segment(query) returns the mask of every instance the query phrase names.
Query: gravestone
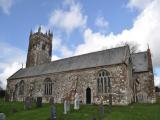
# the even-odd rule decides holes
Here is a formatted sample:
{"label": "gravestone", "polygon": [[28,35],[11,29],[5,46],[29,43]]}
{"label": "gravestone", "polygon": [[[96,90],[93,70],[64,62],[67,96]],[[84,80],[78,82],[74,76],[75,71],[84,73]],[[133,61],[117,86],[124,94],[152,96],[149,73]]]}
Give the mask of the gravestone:
{"label": "gravestone", "polygon": [[5,102],[9,102],[10,98],[8,93],[6,91],[5,96]]}
{"label": "gravestone", "polygon": [[53,105],[54,103],[54,97],[51,97],[49,101],[50,105]]}
{"label": "gravestone", "polygon": [[0,120],[6,120],[6,117],[4,113],[0,113]]}
{"label": "gravestone", "polygon": [[101,120],[104,116],[104,105],[101,103],[99,106],[99,112],[100,118]]}
{"label": "gravestone", "polygon": [[67,100],[64,100],[64,114],[67,114]]}
{"label": "gravestone", "polygon": [[112,112],[112,94],[109,94],[109,112]]}
{"label": "gravestone", "polygon": [[37,97],[37,99],[36,103],[37,107],[42,107],[42,97]]}
{"label": "gravestone", "polygon": [[24,109],[26,110],[30,109],[32,105],[32,101],[30,97],[26,97],[24,103]]}
{"label": "gravestone", "polygon": [[70,102],[71,101],[67,100],[67,112],[71,111],[70,110]]}
{"label": "gravestone", "polygon": [[51,120],[56,120],[56,107],[53,105],[52,104],[51,111]]}
{"label": "gravestone", "polygon": [[74,108],[75,110],[79,110],[79,96],[77,92],[76,91],[74,103]]}

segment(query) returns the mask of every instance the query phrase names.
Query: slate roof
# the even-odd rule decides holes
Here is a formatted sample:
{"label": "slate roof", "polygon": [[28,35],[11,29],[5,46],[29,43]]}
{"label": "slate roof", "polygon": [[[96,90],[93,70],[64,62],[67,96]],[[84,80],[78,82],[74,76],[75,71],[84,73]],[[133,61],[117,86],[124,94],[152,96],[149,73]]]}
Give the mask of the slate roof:
{"label": "slate roof", "polygon": [[127,61],[129,57],[127,56],[129,53],[129,48],[128,46],[124,46],[122,47],[114,48],[101,51],[85,54],[68,58],[63,59],[55,61],[53,61],[50,63],[37,66],[27,68],[18,70],[17,72],[7,79],[13,79],[25,77],[41,75],[44,74],[61,72],[65,71],[76,70],[80,69],[96,67],[100,66],[118,64],[123,63]]}
{"label": "slate roof", "polygon": [[138,52],[140,53],[136,53],[132,55],[132,59],[133,67],[134,72],[143,72],[148,71],[148,57],[147,52]]}

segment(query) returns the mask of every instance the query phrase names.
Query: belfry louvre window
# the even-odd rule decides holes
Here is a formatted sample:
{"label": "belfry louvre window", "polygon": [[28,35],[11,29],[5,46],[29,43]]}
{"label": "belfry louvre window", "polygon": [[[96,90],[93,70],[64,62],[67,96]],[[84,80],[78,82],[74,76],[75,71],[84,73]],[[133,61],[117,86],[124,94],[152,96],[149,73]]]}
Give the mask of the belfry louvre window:
{"label": "belfry louvre window", "polygon": [[51,79],[50,78],[46,78],[44,81],[44,95],[52,95],[53,84]]}
{"label": "belfry louvre window", "polygon": [[97,89],[98,93],[108,93],[110,88],[109,89],[110,85],[110,82],[109,75],[108,71],[104,70],[102,70],[98,72],[97,81]]}

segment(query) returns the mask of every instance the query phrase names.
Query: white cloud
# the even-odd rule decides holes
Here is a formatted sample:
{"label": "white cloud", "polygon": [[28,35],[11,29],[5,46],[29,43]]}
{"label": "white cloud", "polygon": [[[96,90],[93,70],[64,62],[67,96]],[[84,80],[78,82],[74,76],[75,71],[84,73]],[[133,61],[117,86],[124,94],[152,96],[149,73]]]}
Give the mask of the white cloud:
{"label": "white cloud", "polygon": [[59,50],[59,47],[60,49],[62,45],[60,36],[56,35],[54,35],[52,41],[52,50],[54,51],[55,50]]}
{"label": "white cloud", "polygon": [[159,25],[160,17],[160,13],[159,15],[160,7],[160,2],[159,0],[155,0],[142,11],[137,17],[133,24],[133,27],[130,29],[124,29],[121,33],[117,34],[111,33],[109,35],[98,32],[93,32],[92,29],[88,28],[84,31],[84,43],[79,45],[76,50],[75,54],[80,54],[89,52],[94,51],[100,50],[106,48],[110,48],[117,45],[118,43],[123,42],[131,42],[133,41],[138,43],[139,45],[139,49],[142,51],[147,49],[147,44],[149,44],[152,52],[153,54],[153,61],[155,66],[160,67],[160,63],[157,61],[160,59],[160,55],[158,52],[160,41],[160,35],[159,37],[160,29],[160,23]]}
{"label": "white cloud", "polygon": [[19,69],[22,67],[22,63],[25,64],[26,57],[26,53],[20,49],[12,46],[8,44],[0,42],[1,53],[0,58],[0,80],[2,84],[1,88],[2,87],[4,90],[6,87],[7,81],[5,80]]}
{"label": "white cloud", "polygon": [[108,34],[110,35],[98,32],[93,32],[92,29],[88,28],[84,31],[84,43],[80,44],[75,51],[75,54],[81,54],[95,51],[113,47],[122,42],[135,42],[139,45],[139,49],[142,51],[146,50],[147,48],[147,43],[150,46],[152,54],[154,67],[160,67],[160,61],[159,63],[160,57],[159,49],[160,41],[160,34],[159,36],[160,30],[160,23],[159,25],[160,17],[160,13],[159,15],[160,7],[160,0],[155,0],[149,3],[140,13],[135,20],[131,29],[124,29],[121,33],[117,34],[112,33]]}
{"label": "white cloud", "polygon": [[138,8],[138,9],[142,10],[148,6],[152,1],[155,1],[153,0],[129,0],[129,2],[127,6],[132,9],[134,8]]}
{"label": "white cloud", "polygon": [[[53,45],[52,49],[53,47],[53,54],[55,50],[56,51],[59,51],[61,53],[61,57],[65,58],[63,57],[69,57],[73,55],[73,53],[67,46],[63,44],[61,39],[60,36],[56,35],[54,37],[53,35],[52,47]],[[57,56],[52,57],[56,59],[53,60],[61,58]]]}
{"label": "white cloud", "polygon": [[105,29],[107,29],[109,24],[109,22],[105,20],[105,18],[101,16],[98,16],[95,21],[95,25],[100,28]]}
{"label": "white cloud", "polygon": [[61,58],[57,56],[55,56],[57,55],[52,55],[52,61],[59,60]]}
{"label": "white cloud", "polygon": [[154,77],[155,81],[155,86],[159,86],[160,88],[160,76],[156,76]]}
{"label": "white cloud", "polygon": [[63,3],[64,6],[68,5],[72,5],[75,4],[75,0],[64,0]]}
{"label": "white cloud", "polygon": [[66,0],[65,2],[65,6],[69,6],[69,9],[65,10],[66,9],[58,9],[53,11],[50,17],[49,22],[49,26],[53,26],[59,28],[63,30],[67,33],[71,33],[74,30],[78,28],[82,28],[85,27],[87,19],[87,16],[84,16],[82,13],[82,9],[79,3],[74,2],[76,1],[70,0]]}
{"label": "white cloud", "polygon": [[73,52],[66,46],[62,46],[60,49],[62,56],[66,58],[67,57],[69,57],[73,55]]}
{"label": "white cloud", "polygon": [[8,15],[10,12],[10,10],[13,4],[13,0],[0,0],[0,7],[3,11],[4,13]]}

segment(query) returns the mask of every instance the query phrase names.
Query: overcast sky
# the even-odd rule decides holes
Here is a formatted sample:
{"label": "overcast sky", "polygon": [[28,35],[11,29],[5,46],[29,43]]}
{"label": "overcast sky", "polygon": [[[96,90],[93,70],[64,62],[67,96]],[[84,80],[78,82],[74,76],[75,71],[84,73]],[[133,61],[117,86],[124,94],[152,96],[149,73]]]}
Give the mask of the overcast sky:
{"label": "overcast sky", "polygon": [[160,50],[158,49],[160,45],[160,0],[0,0],[0,52],[1,50],[0,59],[0,83],[3,88],[7,87],[6,86],[6,78],[7,78],[19,69],[21,68],[23,62],[24,66],[26,62],[26,56],[28,47],[29,37],[30,30],[37,31],[38,26],[41,25],[44,32],[50,28],[53,33],[53,45],[52,60],[54,60],[71,56],[78,55],[86,53],[105,49],[114,47],[118,44],[122,42],[129,42],[138,44],[139,48],[138,47],[139,51],[146,51],[148,43],[152,53],[154,69],[155,79],[155,85],[160,85]]}

